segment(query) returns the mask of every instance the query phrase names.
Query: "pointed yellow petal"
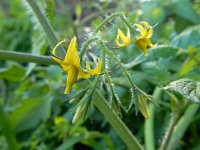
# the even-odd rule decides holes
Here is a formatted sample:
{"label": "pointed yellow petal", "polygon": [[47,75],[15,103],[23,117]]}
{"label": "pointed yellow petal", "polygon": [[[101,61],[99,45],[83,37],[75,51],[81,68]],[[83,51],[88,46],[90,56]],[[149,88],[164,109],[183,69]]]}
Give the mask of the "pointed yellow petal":
{"label": "pointed yellow petal", "polygon": [[55,56],[53,56],[52,57],[56,62],[60,64],[64,64],[64,61],[56,57],[55,57],[56,55],[56,50],[61,44],[65,42],[65,39],[59,42],[58,43],[53,49],[52,52],[52,54],[55,55]]}
{"label": "pointed yellow petal", "polygon": [[[127,35],[126,37],[123,32],[119,29],[118,30],[118,35],[116,40],[116,44],[121,47],[122,46],[126,46],[130,45],[131,41],[130,36],[130,31],[128,28]],[[120,38],[122,42],[122,43],[119,42]]]}
{"label": "pointed yellow petal", "polygon": [[81,78],[86,79],[90,77],[90,75],[86,72],[85,72],[81,69],[79,69],[79,72],[78,77]]}
{"label": "pointed yellow petal", "polygon": [[58,43],[53,49],[52,52],[53,55],[56,55],[56,50],[60,45],[66,41],[65,39],[59,42]]}
{"label": "pointed yellow petal", "polygon": [[52,55],[53,60],[60,64],[64,64],[64,61],[60,59],[53,56]]}
{"label": "pointed yellow petal", "polygon": [[99,60],[97,66],[93,69],[88,71],[87,73],[91,75],[99,75],[101,72],[101,66],[102,62]]}
{"label": "pointed yellow petal", "polygon": [[153,27],[148,24],[147,22],[143,21],[140,23],[146,28],[147,32],[147,36],[145,37],[150,38],[151,38],[153,34]]}
{"label": "pointed yellow petal", "polygon": [[80,60],[79,55],[77,49],[77,40],[75,36],[71,41],[67,51],[67,53],[65,57],[64,62],[66,62],[68,64],[76,66],[78,69],[80,66]]}
{"label": "pointed yellow petal", "polygon": [[120,47],[124,46],[124,44],[121,44],[119,41],[119,35],[117,35],[116,41],[116,45]]}
{"label": "pointed yellow petal", "polygon": [[147,35],[147,31],[142,25],[138,24],[134,24],[134,26],[136,26],[138,31],[140,32],[141,36],[139,37],[143,38],[141,37],[146,37]]}
{"label": "pointed yellow petal", "polygon": [[65,91],[65,94],[69,94],[70,91],[72,86],[75,82],[78,76],[79,71],[78,68],[74,67],[76,66],[71,66],[70,70],[68,71],[67,84]]}

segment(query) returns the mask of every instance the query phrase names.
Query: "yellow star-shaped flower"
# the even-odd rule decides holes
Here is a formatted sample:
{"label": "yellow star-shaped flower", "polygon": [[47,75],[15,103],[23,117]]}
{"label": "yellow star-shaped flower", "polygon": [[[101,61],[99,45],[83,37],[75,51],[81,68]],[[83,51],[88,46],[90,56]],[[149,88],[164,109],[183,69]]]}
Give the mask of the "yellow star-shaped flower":
{"label": "yellow star-shaped flower", "polygon": [[[118,32],[116,40],[116,45],[120,47],[125,46],[127,46],[131,44],[131,37],[129,27],[127,30],[127,35],[123,35],[125,34],[119,29],[118,28]],[[120,39],[121,41],[123,43],[120,43]]]}
{"label": "yellow star-shaped flower", "polygon": [[80,60],[79,55],[77,49],[77,40],[75,36],[71,41],[70,43],[66,54],[64,60],[61,59],[56,57],[55,54],[55,52],[59,45],[61,45],[66,40],[61,41],[56,45],[52,51],[52,57],[56,62],[60,64],[64,71],[68,74],[65,92],[65,94],[69,94],[70,91],[72,86],[75,82],[78,77],[86,79],[87,78],[88,78],[92,75],[99,75],[101,71],[101,61],[99,60],[97,65],[94,69],[90,69],[89,62],[86,66],[88,67],[85,69],[83,69],[87,71],[83,71],[83,70],[80,65]]}
{"label": "yellow star-shaped flower", "polygon": [[151,36],[152,38],[153,32],[153,27],[148,24],[149,23],[142,21],[144,22],[142,22],[139,24],[135,24],[133,25],[137,27],[137,29],[136,30],[140,32],[140,36],[136,38],[134,42],[137,46],[137,47],[143,51],[144,55],[148,54],[147,53],[147,48],[149,47],[153,47],[153,45],[150,40]]}

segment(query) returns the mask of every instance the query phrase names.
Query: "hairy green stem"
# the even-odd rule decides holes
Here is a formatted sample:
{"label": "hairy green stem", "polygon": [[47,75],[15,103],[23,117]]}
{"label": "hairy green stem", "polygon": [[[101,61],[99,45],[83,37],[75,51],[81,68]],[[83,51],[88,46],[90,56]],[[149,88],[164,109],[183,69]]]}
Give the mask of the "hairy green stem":
{"label": "hairy green stem", "polygon": [[[145,146],[146,150],[155,150],[155,143],[154,138],[155,140],[154,133],[154,120],[156,105],[151,103],[149,106],[149,110],[150,118],[146,120],[145,121]],[[161,89],[157,87],[156,87],[153,94],[153,99],[156,101],[154,102],[158,101],[161,93]]]}
{"label": "hairy green stem", "polygon": [[84,42],[81,48],[80,54],[79,55],[81,60],[84,55],[86,51],[88,46],[93,42],[99,39],[97,37],[93,37]]}
{"label": "hairy green stem", "polygon": [[51,65],[56,65],[58,64],[54,61],[53,61],[51,57],[47,56],[39,56],[27,53],[18,52],[10,51],[0,50],[0,60],[10,60],[22,62],[32,62],[40,64]]}
{"label": "hairy green stem", "polygon": [[143,148],[142,146],[137,139],[130,131],[127,127],[115,112],[113,111],[112,110],[109,105],[104,98],[99,92],[96,92],[94,96],[93,102],[94,104],[104,116],[107,120],[112,126],[116,132],[120,137],[124,143],[125,143],[129,150],[143,150]]}
{"label": "hairy green stem", "polygon": [[133,31],[133,28],[130,24],[126,19],[124,15],[122,14],[119,15],[119,16],[123,22],[127,25],[130,30]]}
{"label": "hairy green stem", "polygon": [[166,150],[174,150],[176,148],[177,144],[184,134],[189,125],[193,118],[195,114],[198,110],[199,109],[199,105],[197,104],[191,104],[186,110],[184,114],[184,116],[183,114],[177,123],[174,127],[171,137],[166,148]]}
{"label": "hairy green stem", "polygon": [[114,9],[110,9],[106,10],[97,12],[95,12],[89,15],[82,19],[79,23],[79,25],[83,25],[93,19],[100,16],[101,15],[103,15],[107,13],[111,13],[115,11]]}
{"label": "hairy green stem", "polygon": [[173,115],[170,119],[169,124],[166,131],[165,132],[164,138],[162,140],[159,150],[166,150],[166,148],[168,144],[172,134],[173,130],[175,127],[177,123],[180,118],[180,116],[178,115]]}
{"label": "hairy green stem", "polygon": [[115,17],[120,15],[120,13],[114,13],[111,15],[102,22],[100,23],[98,27],[94,30],[93,35],[96,35],[101,28],[112,19]]}
{"label": "hairy green stem", "polygon": [[[130,75],[126,69],[123,65],[118,59],[117,57],[113,55],[113,53],[106,48],[106,54],[108,54],[108,56],[109,56],[117,63],[124,73],[125,75],[128,79],[131,84],[131,87],[133,84],[133,87],[137,88],[137,87],[133,82],[130,76]],[[105,45],[104,46],[105,48]]]}
{"label": "hairy green stem", "polygon": [[[132,26],[128,22],[122,13],[114,13],[107,18],[101,23],[97,27],[94,31],[93,34],[93,36],[97,34],[100,29],[111,20],[115,17],[117,17],[117,16],[121,18],[123,22],[127,25],[130,30],[133,31],[133,30]],[[86,50],[90,43],[94,41],[100,39],[97,37],[93,37],[91,38],[90,38],[86,41],[84,43],[81,49],[80,56],[81,60],[84,54],[85,54]]]}
{"label": "hairy green stem", "polygon": [[[46,35],[50,42],[52,47],[54,47],[58,42],[58,41],[55,35],[53,30],[45,16],[44,16],[34,0],[27,0],[28,3],[36,16]],[[59,51],[58,54],[59,55],[63,55],[65,54],[65,50],[61,48],[61,50],[62,54],[59,54]]]}
{"label": "hairy green stem", "polygon": [[14,133],[11,126],[10,122],[9,122],[3,109],[3,107],[4,106],[0,105],[0,126],[3,132],[3,133],[5,136],[8,146],[9,150],[19,150],[19,146],[13,133]]}

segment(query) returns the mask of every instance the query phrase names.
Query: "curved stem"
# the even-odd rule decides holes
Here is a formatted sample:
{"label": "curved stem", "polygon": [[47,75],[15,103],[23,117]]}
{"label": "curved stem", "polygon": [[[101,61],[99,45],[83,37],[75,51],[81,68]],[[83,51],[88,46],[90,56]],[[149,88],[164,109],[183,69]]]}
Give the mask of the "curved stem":
{"label": "curved stem", "polygon": [[112,126],[116,132],[120,137],[122,140],[130,150],[143,150],[143,148],[142,146],[137,139],[130,131],[127,127],[115,112],[113,111],[112,110],[109,105],[104,98],[99,92],[96,92],[94,96],[93,102],[94,104],[104,116],[107,120]]}
{"label": "curved stem", "polygon": [[106,49],[106,54],[108,54],[119,66],[122,70],[125,75],[129,81],[131,85],[133,88],[134,89],[136,89],[143,93],[134,83],[131,78],[129,73],[125,67],[123,65],[118,59],[118,58],[113,55],[111,51],[110,51],[104,46]]}
{"label": "curved stem", "polygon": [[18,52],[10,51],[0,50],[0,60],[10,60],[22,62],[32,62],[40,64],[51,65],[56,65],[58,64],[54,61],[53,61],[51,57],[47,56],[40,56],[27,53]]}
{"label": "curved stem", "polygon": [[94,30],[93,35],[96,35],[101,28],[112,19],[117,16],[120,16],[120,13],[114,13],[107,18],[101,23],[100,23],[98,27]]}
{"label": "curved stem", "polygon": [[81,48],[80,54],[79,55],[81,60],[84,55],[86,51],[88,46],[93,42],[99,39],[96,37],[92,37],[94,38],[91,38],[84,42]]}
{"label": "curved stem", "polygon": [[119,14],[119,16],[121,19],[128,27],[131,31],[134,30],[132,26],[130,24],[126,19],[124,15],[123,14]]}
{"label": "curved stem", "polygon": [[108,10],[96,12],[87,16],[80,21],[79,24],[80,25],[82,25],[97,17],[100,17],[98,16],[103,15],[107,13],[111,13],[115,11],[114,9],[108,9]]}
{"label": "curved stem", "polygon": [[[155,104],[150,104],[149,108],[150,118],[147,120],[145,120],[145,146],[146,150],[155,150],[155,143],[154,138],[155,140],[154,133],[154,121],[155,111],[156,107]],[[161,93],[161,89],[157,87],[156,87],[153,94],[153,99],[156,101],[154,102],[158,101]]]}
{"label": "curved stem", "polygon": [[[54,47],[58,42],[57,38],[56,37],[52,28],[46,18],[42,13],[41,11],[34,0],[27,0],[27,2],[30,6],[37,18],[42,27],[50,42],[52,47]],[[61,49],[62,55],[66,54],[65,53],[65,51],[62,47]]]}

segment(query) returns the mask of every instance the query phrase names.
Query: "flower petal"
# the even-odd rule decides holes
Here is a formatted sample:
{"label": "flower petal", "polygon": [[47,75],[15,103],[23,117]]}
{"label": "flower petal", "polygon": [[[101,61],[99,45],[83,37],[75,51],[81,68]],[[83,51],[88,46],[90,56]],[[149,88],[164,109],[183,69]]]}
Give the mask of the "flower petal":
{"label": "flower petal", "polygon": [[78,77],[81,78],[86,79],[90,77],[90,75],[86,72],[84,72],[80,67]]}
{"label": "flower petal", "polygon": [[138,38],[135,42],[135,43],[140,50],[142,50],[142,51],[144,54],[145,56],[147,53],[147,41],[145,41],[149,39],[146,38],[140,38],[139,40]]}
{"label": "flower petal", "polygon": [[80,60],[79,55],[77,49],[77,40],[75,36],[71,41],[66,54],[64,61],[65,62],[68,64],[76,66],[78,69],[80,66]]}
{"label": "flower petal", "polygon": [[150,38],[151,38],[153,34],[153,27],[148,24],[147,22],[143,21],[140,23],[146,28],[147,32],[147,36],[145,37]]}
{"label": "flower petal", "polygon": [[70,70],[68,70],[67,85],[65,90],[65,94],[69,94],[70,91],[72,86],[75,82],[78,76],[79,71],[78,68],[74,67],[76,66],[71,66]]}
{"label": "flower petal", "polygon": [[[130,36],[130,31],[128,27],[127,32],[127,36],[125,36],[123,32],[119,29],[118,30],[118,34],[116,40],[116,45],[120,46],[118,47],[126,46],[130,45],[131,41]],[[120,38],[122,42],[122,43],[119,42]]]}
{"label": "flower petal", "polygon": [[147,36],[147,31],[142,25],[138,24],[135,24],[133,25],[137,27],[137,31],[139,31],[141,35],[140,37],[142,38]]}
{"label": "flower petal", "polygon": [[116,41],[116,45],[120,47],[124,46],[124,44],[120,43],[119,40],[119,35],[117,35]]}
{"label": "flower petal", "polygon": [[52,53],[53,54],[52,57],[56,62],[60,64],[64,64],[64,61],[63,60],[56,57],[56,50],[61,44],[65,42],[65,39],[59,42],[57,43],[59,44],[55,44],[57,45],[53,48]]}
{"label": "flower petal", "polygon": [[99,60],[97,66],[93,69],[88,71],[87,73],[91,75],[99,75],[101,72],[101,66],[102,62]]}

